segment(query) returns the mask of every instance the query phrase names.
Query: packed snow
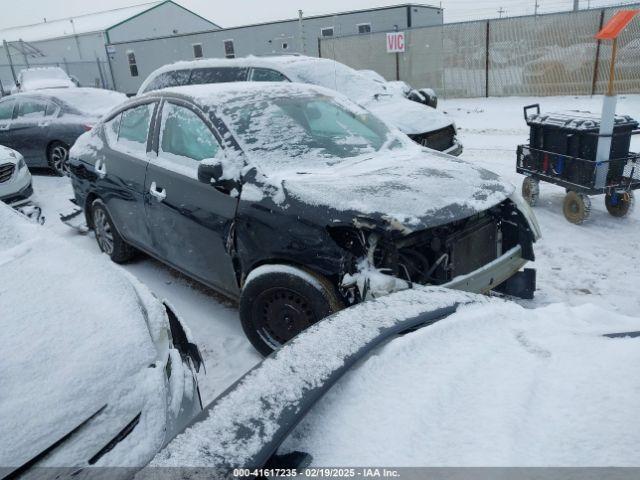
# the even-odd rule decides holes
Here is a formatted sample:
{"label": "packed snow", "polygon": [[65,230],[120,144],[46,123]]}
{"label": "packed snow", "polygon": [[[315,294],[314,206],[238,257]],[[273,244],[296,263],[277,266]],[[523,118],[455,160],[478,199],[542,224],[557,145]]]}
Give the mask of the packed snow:
{"label": "packed snow", "polygon": [[[0,437],[0,465],[17,467],[44,450],[106,405],[105,409],[84,429],[44,460],[43,466],[69,466],[80,459],[89,459],[104,446],[132,419],[141,411],[140,422],[130,436],[100,461],[98,465],[143,466],[165,441],[167,391],[165,385],[164,368],[168,351],[168,325],[164,308],[138,280],[112,264],[106,257],[80,250],[56,234],[28,221],[7,206],[0,205],[0,328],[6,341],[3,346],[3,359],[0,366],[0,424],[4,433]],[[179,363],[173,366],[177,377],[181,371]]]}
{"label": "packed snow", "polygon": [[[517,302],[526,309],[547,307],[541,312],[555,318],[560,312],[572,315],[583,315],[588,321],[583,328],[568,320],[564,330],[552,335],[555,325],[548,326],[551,331],[546,339],[533,324],[528,331],[536,341],[542,336],[543,346],[554,354],[558,350],[553,342],[562,340],[569,344],[574,340],[600,346],[594,327],[589,334],[595,313],[605,321],[610,318],[612,326],[632,321],[618,314],[637,316],[640,308],[640,297],[637,292],[640,275],[636,265],[640,259],[640,241],[637,235],[640,224],[640,214],[637,210],[624,220],[610,217],[605,209],[602,197],[592,197],[593,206],[590,220],[581,227],[568,223],[562,213],[563,188],[542,183],[540,200],[534,209],[544,236],[535,246],[536,262],[529,266],[537,268],[538,288],[535,300]],[[169,299],[190,328],[203,353],[207,374],[199,374],[201,393],[206,405],[261,359],[243,335],[235,306],[211,291],[152,259],[143,257],[121,268],[131,273],[161,297]],[[543,111],[566,110],[600,110],[602,97],[549,97],[545,98],[505,98],[441,100],[439,108],[459,125],[459,137],[465,145],[464,160],[497,173],[519,187],[523,177],[515,173],[515,151],[518,144],[528,142],[528,130],[522,115],[522,106],[540,101]],[[42,228],[58,234],[73,246],[73,252],[102,257],[92,233],[82,237],[56,220],[59,213],[68,213],[73,206],[68,200],[74,196],[67,179],[38,175],[34,179],[34,200],[40,204],[48,221]],[[619,97],[618,113],[640,118],[640,94]],[[618,341],[625,355],[628,351],[625,339],[602,344],[605,356]],[[509,341],[509,351],[520,353],[506,333],[508,329],[496,324],[497,332]],[[494,454],[488,458],[495,464],[503,464],[516,456]],[[455,463],[455,454],[447,457],[441,448],[433,454],[451,464]],[[544,463],[544,452],[534,451],[529,460]],[[632,398],[635,393],[628,392],[627,377],[617,385]],[[621,459],[626,449],[618,453],[609,451],[612,460]],[[539,320],[539,313],[532,313],[532,324]],[[570,359],[569,353],[550,357]],[[634,151],[640,151],[640,143],[633,141]],[[618,375],[614,369],[604,373],[605,376]],[[534,405],[525,404],[522,411],[528,412]],[[473,342],[468,348],[473,352],[478,346]],[[518,398],[515,391],[509,398],[515,402]],[[573,336],[565,333],[574,328],[577,333]],[[632,435],[629,444],[638,445]],[[539,375],[532,382],[543,382]],[[604,433],[612,434],[604,424]],[[549,325],[545,317],[541,324]],[[606,418],[619,419],[612,414]],[[595,427],[590,423],[585,429]]]}

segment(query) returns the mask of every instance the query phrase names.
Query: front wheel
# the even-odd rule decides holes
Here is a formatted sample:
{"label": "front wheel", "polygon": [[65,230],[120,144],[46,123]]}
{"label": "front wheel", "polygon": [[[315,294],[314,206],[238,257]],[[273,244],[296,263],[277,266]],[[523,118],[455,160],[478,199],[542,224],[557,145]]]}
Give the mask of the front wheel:
{"label": "front wheel", "polygon": [[101,200],[97,199],[91,204],[91,218],[96,240],[102,252],[106,254],[116,263],[124,263],[132,259],[136,253],[135,249],[125,242],[118,232],[104,204]]}
{"label": "front wheel", "polygon": [[563,213],[568,221],[575,224],[581,224],[589,218],[591,210],[591,202],[589,196],[573,191],[569,191],[565,197],[563,205]]}
{"label": "front wheel", "polygon": [[325,278],[296,267],[281,265],[267,265],[256,268],[249,276],[243,288],[240,299],[240,318],[245,335],[259,352],[266,356],[304,330],[323,318],[330,315],[344,307],[332,284]]}
{"label": "front wheel", "polygon": [[68,165],[69,148],[66,144],[56,141],[49,146],[47,153],[47,159],[49,167],[59,176],[69,176],[69,163]]}
{"label": "front wheel", "polygon": [[613,194],[607,193],[605,197],[605,206],[610,215],[620,218],[628,216],[633,210],[635,203],[635,198],[633,192],[629,190],[629,192],[620,193],[614,192]]}

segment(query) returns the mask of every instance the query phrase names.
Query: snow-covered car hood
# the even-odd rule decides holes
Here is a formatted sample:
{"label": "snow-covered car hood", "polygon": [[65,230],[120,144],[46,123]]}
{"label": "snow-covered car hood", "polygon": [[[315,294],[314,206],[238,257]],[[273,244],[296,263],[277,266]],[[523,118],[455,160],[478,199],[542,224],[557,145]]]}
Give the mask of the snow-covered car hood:
{"label": "snow-covered car hood", "polygon": [[408,146],[398,153],[392,150],[382,151],[370,157],[355,159],[317,170],[301,168],[296,172],[283,173],[279,178],[286,198],[316,206],[325,206],[330,217],[326,219],[328,224],[336,220],[335,211],[342,212],[342,220],[349,218],[372,219],[404,233],[431,228],[465,218],[498,204],[510,196],[514,190],[513,185],[504,181],[496,174],[453,157],[417,147]]}
{"label": "snow-covered car hood", "polygon": [[[0,365],[0,423],[3,432],[0,436],[0,466],[18,466],[51,445],[106,405],[107,409],[91,423],[92,439],[83,440],[83,447],[96,453],[139,412],[144,412],[130,440],[139,443],[122,462],[142,461],[157,450],[164,441],[165,416],[164,363],[158,368],[148,368],[165,358],[168,350],[167,323],[164,306],[143,287],[110,263],[107,257],[90,255],[40,226],[29,223],[12,209],[0,204],[0,328],[5,339]],[[69,467],[68,458],[56,459]]]}
{"label": "snow-covered car hood", "polygon": [[11,163],[16,164],[22,156],[21,154],[14,150],[5,146],[0,145],[0,163]]}
{"label": "snow-covered car hood", "polygon": [[398,128],[404,133],[408,135],[420,134],[444,128],[453,124],[453,121],[441,112],[428,106],[410,100],[399,95],[394,95],[390,97],[381,97],[377,100],[373,99],[363,105],[372,112],[390,124]]}

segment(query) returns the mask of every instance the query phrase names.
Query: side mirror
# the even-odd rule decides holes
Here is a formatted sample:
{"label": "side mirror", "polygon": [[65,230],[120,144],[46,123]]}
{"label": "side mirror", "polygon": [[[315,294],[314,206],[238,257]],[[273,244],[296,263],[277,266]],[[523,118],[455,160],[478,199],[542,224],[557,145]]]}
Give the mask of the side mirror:
{"label": "side mirror", "polygon": [[[235,178],[225,178],[223,163],[222,161],[215,161],[213,162],[205,160],[198,165],[198,180],[203,183],[209,184],[221,192],[226,194],[230,194],[232,190],[239,188],[239,181]],[[223,156],[220,160],[224,160]]]}

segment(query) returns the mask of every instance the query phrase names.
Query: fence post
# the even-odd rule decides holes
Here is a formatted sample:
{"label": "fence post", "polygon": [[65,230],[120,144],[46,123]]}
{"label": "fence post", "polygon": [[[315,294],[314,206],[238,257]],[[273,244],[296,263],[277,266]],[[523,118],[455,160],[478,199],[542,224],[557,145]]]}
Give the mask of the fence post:
{"label": "fence post", "polygon": [[8,44],[6,40],[3,40],[3,43],[7,57],[11,71],[14,82],[17,86],[17,80],[15,71],[11,55]]}
{"label": "fence post", "polygon": [[486,26],[485,52],[485,97],[489,98],[489,75],[490,61],[489,57],[490,43],[490,23],[487,19]]}
{"label": "fence post", "polygon": [[99,58],[96,55],[96,63],[98,70],[98,71],[100,78],[102,88],[104,89],[106,88],[105,81]]}
{"label": "fence post", "polygon": [[321,37],[318,37],[317,41],[318,43],[318,57],[321,58],[322,58],[321,40]]}
{"label": "fence post", "polygon": [[[595,59],[592,80],[591,96],[595,95],[597,87],[598,76],[599,72],[600,55],[601,45],[601,40],[597,40]],[[604,23],[605,11],[603,8],[600,13],[600,19],[598,31],[602,30]]]}

